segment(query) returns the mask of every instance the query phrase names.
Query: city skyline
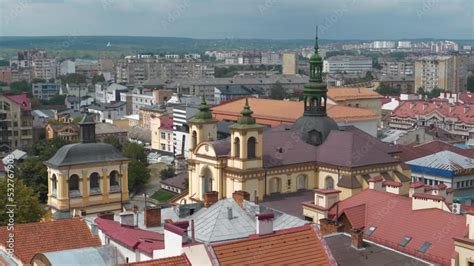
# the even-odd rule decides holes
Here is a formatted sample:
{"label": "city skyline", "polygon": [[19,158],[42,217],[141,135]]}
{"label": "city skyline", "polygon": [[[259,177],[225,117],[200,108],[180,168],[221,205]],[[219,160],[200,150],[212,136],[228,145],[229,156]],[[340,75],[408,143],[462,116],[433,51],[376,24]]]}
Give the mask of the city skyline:
{"label": "city skyline", "polygon": [[130,0],[78,1],[74,0],[25,0],[21,1],[1,0],[0,36],[139,36],[162,37],[187,37],[203,39],[306,39],[315,34],[312,25],[320,25],[320,38],[333,40],[414,39],[428,38],[443,39],[474,39],[473,14],[474,2],[466,0],[449,1],[445,0],[404,1],[342,0],[327,2],[275,0],[253,1],[248,0],[238,2],[209,0],[197,3],[191,0],[170,1]]}

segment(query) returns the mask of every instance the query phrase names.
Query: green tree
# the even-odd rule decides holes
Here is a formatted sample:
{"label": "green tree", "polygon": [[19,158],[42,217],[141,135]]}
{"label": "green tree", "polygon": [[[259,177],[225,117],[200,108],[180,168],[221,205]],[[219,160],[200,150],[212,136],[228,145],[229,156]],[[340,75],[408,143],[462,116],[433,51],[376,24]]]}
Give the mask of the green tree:
{"label": "green tree", "polygon": [[271,99],[275,99],[280,100],[284,99],[287,97],[287,93],[284,88],[278,80],[270,89],[270,93],[269,96]]}
{"label": "green tree", "polygon": [[113,145],[116,149],[121,150],[122,150],[122,144],[121,144],[119,139],[115,136],[109,136],[105,138],[104,138],[103,142],[109,144]]}
{"label": "green tree", "polygon": [[53,96],[47,101],[43,101],[43,104],[48,105],[64,105],[65,101],[66,95],[60,95],[58,94]]}
{"label": "green tree", "polygon": [[474,75],[470,75],[467,80],[467,90],[470,92],[474,92]]}
{"label": "green tree", "polygon": [[134,161],[131,161],[128,167],[128,182],[129,190],[132,191],[136,191],[146,184],[149,180],[150,176],[150,170],[148,169],[146,164],[142,162],[137,160],[132,160]]}
{"label": "green tree", "polygon": [[[14,195],[9,194],[12,192],[8,190],[9,180],[5,178],[0,180],[0,198],[6,200],[5,202],[8,202],[15,205],[14,214],[14,221],[16,224],[36,222],[40,221],[44,213],[43,209],[38,199],[38,195],[33,191],[33,189],[24,184],[22,180],[14,179]],[[4,226],[8,225],[9,221],[9,217],[7,204],[0,204],[0,226]],[[13,201],[9,202],[10,197]]]}
{"label": "green tree", "polygon": [[400,95],[401,90],[398,88],[393,88],[384,83],[382,83],[375,91],[380,94],[384,96],[393,96]]}
{"label": "green tree", "polygon": [[72,73],[60,76],[59,77],[60,81],[61,79],[62,84],[70,83],[75,84],[86,83],[87,79],[87,77],[83,75],[76,73]]}
{"label": "green tree", "polygon": [[92,79],[92,83],[94,84],[100,82],[105,82],[105,78],[104,78],[103,74],[99,75],[95,75]]}
{"label": "green tree", "polygon": [[25,81],[18,81],[10,83],[10,88],[13,92],[18,94],[24,92],[29,92],[31,91],[31,87],[29,83]]}
{"label": "green tree", "polygon": [[44,79],[38,78],[34,78],[32,82],[33,83],[44,83],[47,81]]}
{"label": "green tree", "polygon": [[417,90],[417,94],[422,95],[426,95],[425,91],[423,87],[419,87]]}
{"label": "green tree", "polygon": [[172,165],[169,165],[169,166],[165,168],[160,171],[160,176],[161,180],[163,180],[176,176],[175,169]]}
{"label": "green tree", "polygon": [[147,155],[145,150],[143,146],[139,144],[130,142],[123,143],[122,154],[132,160],[137,160],[145,164],[146,165],[148,165],[147,160]]}
{"label": "green tree", "polygon": [[1,59],[0,62],[0,66],[9,66],[9,62],[10,61],[6,60]]}

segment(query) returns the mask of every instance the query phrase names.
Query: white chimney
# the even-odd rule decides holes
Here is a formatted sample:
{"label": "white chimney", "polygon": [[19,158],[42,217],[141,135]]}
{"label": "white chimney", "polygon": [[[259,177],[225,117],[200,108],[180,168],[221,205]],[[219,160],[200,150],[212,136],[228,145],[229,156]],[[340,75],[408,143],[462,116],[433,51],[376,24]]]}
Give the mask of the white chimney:
{"label": "white chimney", "polygon": [[425,184],[422,182],[415,182],[411,184],[409,190],[409,197],[412,197],[413,194],[418,193],[422,193],[424,192],[424,188]]}
{"label": "white chimney", "polygon": [[385,185],[386,192],[398,195],[400,195],[400,189],[402,186],[403,185],[399,182],[395,181],[387,181],[383,182],[384,187]]}
{"label": "white chimney", "polygon": [[135,213],[131,212],[122,212],[124,213],[120,213],[119,216],[120,223],[122,226],[126,226],[135,227],[136,225]]}
{"label": "white chimney", "polygon": [[260,214],[256,215],[256,234],[259,235],[263,235],[272,234],[273,232],[273,222],[274,214],[272,213],[262,213],[264,214]]}
{"label": "white chimney", "polygon": [[383,186],[383,178],[380,176],[374,176],[376,177],[372,177],[368,180],[369,184],[369,189],[377,190],[379,191],[383,191],[382,184]]}
{"label": "white chimney", "polygon": [[[185,221],[184,222],[170,223],[164,223],[164,249],[162,252],[167,255],[165,257],[178,256],[183,253],[183,243],[187,243],[188,238],[187,233],[187,226],[189,226],[189,222]],[[162,256],[158,255],[159,251],[154,253],[154,258]]]}

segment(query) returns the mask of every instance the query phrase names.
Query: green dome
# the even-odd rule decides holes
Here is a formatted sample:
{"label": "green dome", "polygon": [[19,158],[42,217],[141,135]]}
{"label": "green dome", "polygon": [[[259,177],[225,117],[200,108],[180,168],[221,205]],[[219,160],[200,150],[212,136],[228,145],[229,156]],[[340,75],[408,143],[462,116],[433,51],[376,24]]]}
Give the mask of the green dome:
{"label": "green dome", "polygon": [[216,120],[214,119],[211,110],[210,112],[210,108],[207,104],[204,96],[202,96],[202,100],[200,105],[198,108],[199,111],[197,113],[191,120],[190,118],[190,122],[195,123],[201,123],[212,122]]}

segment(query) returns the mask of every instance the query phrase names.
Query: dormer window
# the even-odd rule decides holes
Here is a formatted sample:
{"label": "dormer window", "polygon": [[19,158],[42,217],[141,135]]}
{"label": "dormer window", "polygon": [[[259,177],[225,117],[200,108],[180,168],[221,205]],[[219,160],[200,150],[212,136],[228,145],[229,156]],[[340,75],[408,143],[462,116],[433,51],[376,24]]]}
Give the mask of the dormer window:
{"label": "dormer window", "polygon": [[374,226],[372,226],[368,228],[366,234],[368,235],[366,236],[371,236],[376,229],[376,227]]}
{"label": "dormer window", "polygon": [[410,241],[411,241],[412,237],[408,236],[406,236],[401,240],[400,245],[401,246],[403,247],[407,246]]}

